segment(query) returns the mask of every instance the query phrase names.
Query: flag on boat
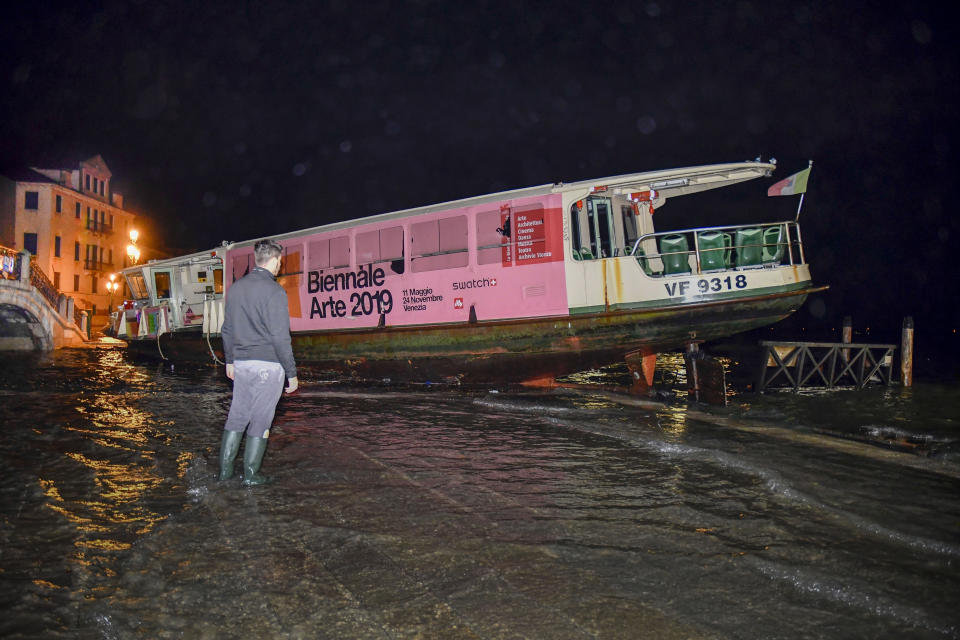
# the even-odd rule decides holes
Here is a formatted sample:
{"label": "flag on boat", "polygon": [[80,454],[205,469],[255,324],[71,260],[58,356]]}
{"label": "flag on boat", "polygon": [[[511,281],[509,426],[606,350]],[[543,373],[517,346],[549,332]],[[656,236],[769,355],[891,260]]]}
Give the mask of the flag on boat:
{"label": "flag on boat", "polygon": [[779,196],[801,194],[806,191],[808,180],[812,166],[808,167],[770,186],[768,190],[768,196]]}

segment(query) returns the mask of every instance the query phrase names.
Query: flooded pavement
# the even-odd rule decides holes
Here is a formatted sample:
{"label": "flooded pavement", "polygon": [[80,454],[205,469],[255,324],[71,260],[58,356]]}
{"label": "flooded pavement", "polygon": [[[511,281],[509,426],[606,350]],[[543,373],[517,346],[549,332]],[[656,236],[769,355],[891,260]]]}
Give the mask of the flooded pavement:
{"label": "flooded pavement", "polygon": [[957,637],[960,546],[959,388],[927,385],[809,394],[737,395],[725,410],[648,400],[591,387],[539,392],[418,386],[324,384],[305,372],[301,394],[281,400],[263,469],[275,482],[252,489],[215,481],[217,448],[231,395],[221,371],[134,362],[121,349],[86,349],[23,357],[0,356],[2,552],[0,556],[0,636],[15,638],[688,638]]}

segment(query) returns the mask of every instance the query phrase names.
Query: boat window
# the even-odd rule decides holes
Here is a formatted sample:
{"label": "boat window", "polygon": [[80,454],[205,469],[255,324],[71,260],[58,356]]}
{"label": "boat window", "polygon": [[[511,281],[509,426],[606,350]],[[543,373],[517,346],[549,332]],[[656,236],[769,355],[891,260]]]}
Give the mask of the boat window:
{"label": "boat window", "polygon": [[300,297],[299,292],[303,270],[303,244],[298,244],[284,246],[280,269],[277,275],[277,282],[283,287],[287,294],[288,310],[291,318],[297,318],[301,317]]}
{"label": "boat window", "polygon": [[137,272],[126,276],[128,286],[131,292],[132,298],[138,300],[147,299],[149,295],[142,272]]}
{"label": "boat window", "polygon": [[213,273],[214,281],[214,293],[219,294],[223,293],[223,268],[216,268]]}
{"label": "boat window", "polygon": [[597,235],[595,220],[594,202],[591,200],[587,200],[587,218],[589,234],[589,245],[587,248],[591,257],[600,257],[598,248]]}
{"label": "boat window", "polygon": [[330,266],[330,239],[324,239],[311,242],[308,245],[308,271],[317,271],[325,269]]}
{"label": "boat window", "polygon": [[308,244],[307,271],[316,271],[331,268],[339,268],[349,266],[349,239],[346,235],[334,238],[330,238],[313,241]]}
{"label": "boat window", "polygon": [[439,235],[437,231],[437,221],[429,221],[427,222],[416,223],[411,225],[411,255],[415,258],[419,256],[430,255],[436,254],[439,250]]}
{"label": "boat window", "polygon": [[574,203],[570,209],[570,228],[572,247],[575,252],[575,259],[579,258],[579,254],[582,244],[580,226],[580,208],[579,203]]}
{"label": "boat window", "polygon": [[284,247],[282,257],[280,270],[277,276],[294,275],[299,274],[303,272],[302,263],[303,245],[298,244]]}
{"label": "boat window", "polygon": [[382,261],[391,261],[403,258],[403,227],[397,226],[380,230],[380,257]]}
{"label": "boat window", "polygon": [[166,271],[158,271],[154,273],[154,280],[156,296],[157,299],[167,299],[171,297],[171,281],[170,272]]}
{"label": "boat window", "polygon": [[590,198],[587,202],[588,219],[590,223],[590,249],[594,256],[602,258],[612,256],[611,237],[611,219],[610,200],[606,198]]}
{"label": "boat window", "polygon": [[411,225],[411,271],[416,272],[463,267],[468,263],[467,216],[456,216],[448,218],[423,222]]}
{"label": "boat window", "polygon": [[355,241],[356,245],[357,261],[358,264],[365,264],[379,261],[379,231],[369,231],[371,232],[357,233]]}
{"label": "boat window", "polygon": [[244,255],[233,255],[231,260],[232,266],[232,282],[236,282],[249,273],[253,256],[252,254],[246,254]]}
{"label": "boat window", "polygon": [[466,216],[457,216],[450,218],[442,219],[438,221],[440,252],[467,252],[467,220]]}
{"label": "boat window", "polygon": [[622,223],[624,232],[624,242],[627,255],[639,236],[637,214],[632,205],[623,205],[621,208]]}
{"label": "boat window", "polygon": [[476,215],[477,227],[477,264],[490,264],[500,262],[510,263],[509,249],[511,245],[510,228],[510,211],[490,211],[480,213]]}
{"label": "boat window", "polygon": [[371,231],[357,234],[355,239],[357,255],[357,264],[364,264],[390,262],[392,270],[397,273],[403,273],[403,230],[401,226]]}
{"label": "boat window", "polygon": [[340,268],[350,266],[350,245],[348,236],[341,236],[330,239],[330,268]]}

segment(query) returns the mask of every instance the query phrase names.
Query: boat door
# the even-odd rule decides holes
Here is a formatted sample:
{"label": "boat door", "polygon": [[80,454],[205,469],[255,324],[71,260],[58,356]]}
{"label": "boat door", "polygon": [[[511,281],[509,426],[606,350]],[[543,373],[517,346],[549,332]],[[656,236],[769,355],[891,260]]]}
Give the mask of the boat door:
{"label": "boat door", "polygon": [[574,262],[569,265],[568,288],[568,299],[571,312],[576,313],[595,312],[605,309],[604,261],[600,257],[612,255],[612,237],[609,198],[592,198],[571,203],[569,211],[570,237]]}
{"label": "boat door", "polygon": [[179,323],[178,310],[171,302],[174,295],[173,288],[173,283],[172,270],[168,268],[166,269],[153,269],[151,275],[151,282],[153,290],[153,306],[159,306],[167,303],[171,314],[176,314],[171,320],[178,325]]}
{"label": "boat door", "polygon": [[611,198],[591,197],[586,201],[590,238],[590,247],[594,258],[608,258],[613,256],[613,222],[611,212]]}
{"label": "boat door", "polygon": [[[215,270],[213,261],[202,262],[179,265],[180,277],[179,313],[182,319],[182,326],[203,325],[205,302],[208,298],[214,298],[216,293],[222,293],[222,285],[218,292],[216,281],[218,271]],[[222,270],[219,270],[220,281],[222,284]]]}

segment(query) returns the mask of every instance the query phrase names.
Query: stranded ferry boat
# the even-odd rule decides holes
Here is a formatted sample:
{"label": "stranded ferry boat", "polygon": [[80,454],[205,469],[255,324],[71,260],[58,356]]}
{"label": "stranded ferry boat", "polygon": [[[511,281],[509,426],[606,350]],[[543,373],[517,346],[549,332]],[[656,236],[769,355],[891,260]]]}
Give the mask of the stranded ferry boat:
{"label": "stranded ferry boat", "polygon": [[[573,183],[544,185],[336,223],[271,237],[285,247],[278,281],[287,293],[296,361],[354,376],[414,380],[480,382],[541,381],[625,359],[650,380],[656,353],[774,323],[800,308],[809,293],[823,289],[812,285],[798,224],[794,220],[656,232],[653,217],[669,199],[771,175],[773,163],[744,162],[648,172]],[[219,331],[222,325],[224,294],[254,266],[253,239],[174,259],[155,261],[122,270],[135,300],[125,302],[112,330],[133,348],[168,359],[222,359]]]}

